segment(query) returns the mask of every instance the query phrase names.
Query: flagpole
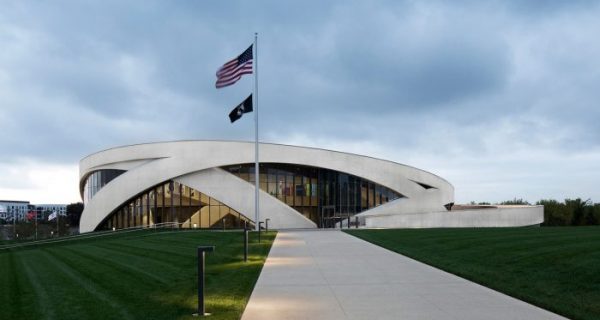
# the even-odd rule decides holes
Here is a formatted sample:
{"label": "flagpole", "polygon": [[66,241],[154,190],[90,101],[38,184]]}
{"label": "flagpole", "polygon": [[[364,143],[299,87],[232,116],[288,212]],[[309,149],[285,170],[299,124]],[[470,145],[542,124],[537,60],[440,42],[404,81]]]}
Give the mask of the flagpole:
{"label": "flagpole", "polygon": [[253,60],[254,64],[254,95],[253,93],[254,101],[253,106],[255,125],[255,230],[259,231],[260,226],[259,201],[259,179],[260,175],[259,170],[259,157],[258,134],[258,60],[257,37],[257,33],[255,33],[254,44],[253,46],[254,50]]}

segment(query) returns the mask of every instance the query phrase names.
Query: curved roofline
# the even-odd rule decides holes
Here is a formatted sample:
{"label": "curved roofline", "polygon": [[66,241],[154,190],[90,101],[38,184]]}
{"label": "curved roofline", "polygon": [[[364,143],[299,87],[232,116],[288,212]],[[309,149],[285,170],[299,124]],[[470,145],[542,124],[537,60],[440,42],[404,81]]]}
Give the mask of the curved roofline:
{"label": "curved roofline", "polygon": [[[355,153],[334,150],[322,148],[301,146],[278,143],[268,142],[259,142],[259,144],[265,144],[282,146],[309,149],[326,151],[357,156],[383,161],[411,168],[428,173],[444,181],[451,186],[453,185],[450,182],[438,175],[433,173],[426,170],[421,169],[414,166],[408,165],[394,161],[374,157]],[[93,156],[107,151],[143,145],[159,144],[181,142],[232,142],[253,144],[253,141],[233,140],[225,140],[217,139],[213,140],[205,139],[186,139],[184,140],[158,141],[154,142],[138,143],[113,147],[101,150],[90,154],[81,159],[80,162],[88,158]]]}

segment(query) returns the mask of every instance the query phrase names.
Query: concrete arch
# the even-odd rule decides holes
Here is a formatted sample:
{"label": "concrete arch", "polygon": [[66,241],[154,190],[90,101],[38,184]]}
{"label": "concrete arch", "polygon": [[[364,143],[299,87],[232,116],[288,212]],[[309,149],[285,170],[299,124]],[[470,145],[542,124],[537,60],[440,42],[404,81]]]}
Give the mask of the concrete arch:
{"label": "concrete arch", "polygon": [[[254,144],[250,142],[222,141],[177,141],[134,145],[114,148],[95,153],[81,160],[80,165],[80,189],[82,193],[86,177],[95,170],[106,169],[126,169],[127,171],[113,180],[97,192],[85,206],[80,225],[80,232],[93,231],[109,214],[141,192],[158,184],[173,179],[194,187],[200,188],[217,199],[226,198],[225,203],[252,219],[254,210],[248,205],[249,201],[236,200],[231,193],[253,195],[253,186],[240,179],[224,178],[226,173],[215,169],[223,166],[254,162]],[[405,197],[361,213],[366,215],[373,211],[378,214],[410,212],[415,213],[439,211],[444,210],[444,204],[454,201],[454,188],[445,180],[429,172],[394,162],[353,154],[321,149],[264,143],[260,143],[260,163],[276,163],[293,164],[324,168],[357,176],[374,182],[400,193]],[[275,228],[298,228],[315,227],[313,222],[305,218],[292,208],[262,191],[260,196],[265,216],[270,218]],[[227,195],[219,189],[222,183],[229,183],[234,189]],[[426,190],[422,185],[431,186]],[[218,175],[222,179],[212,179]]]}

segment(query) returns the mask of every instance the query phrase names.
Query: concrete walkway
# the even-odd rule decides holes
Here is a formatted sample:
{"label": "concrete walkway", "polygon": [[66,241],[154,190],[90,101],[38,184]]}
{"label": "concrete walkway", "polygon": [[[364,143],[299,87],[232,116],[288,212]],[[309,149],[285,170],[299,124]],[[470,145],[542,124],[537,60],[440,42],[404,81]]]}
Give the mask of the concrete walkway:
{"label": "concrete walkway", "polygon": [[480,319],[565,319],[557,315],[487,288],[374,245],[339,231],[320,230],[316,231],[283,231],[279,232],[243,315],[242,320],[271,319],[453,319],[459,320]]}

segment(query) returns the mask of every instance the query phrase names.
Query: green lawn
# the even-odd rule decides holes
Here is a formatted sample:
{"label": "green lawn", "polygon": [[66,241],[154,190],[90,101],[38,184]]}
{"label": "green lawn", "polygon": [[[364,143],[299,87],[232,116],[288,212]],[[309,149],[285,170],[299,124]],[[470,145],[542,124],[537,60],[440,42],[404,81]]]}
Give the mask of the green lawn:
{"label": "green lawn", "polygon": [[600,319],[600,227],[541,227],[539,228],[492,228],[470,229],[399,229],[377,230],[350,230],[350,234],[449,272],[573,319]]}
{"label": "green lawn", "polygon": [[251,233],[249,262],[243,263],[243,235],[241,231],[223,232],[197,231],[165,231],[159,232],[146,230],[105,236],[86,240],[75,240],[59,244],[45,244],[30,248],[0,250],[0,319],[190,319],[197,306],[197,264],[196,247],[200,245],[216,245],[215,252],[206,255],[206,310],[213,314],[209,319],[239,319],[244,309],[271,246],[275,233],[264,234],[261,245],[256,242],[256,234]]}

